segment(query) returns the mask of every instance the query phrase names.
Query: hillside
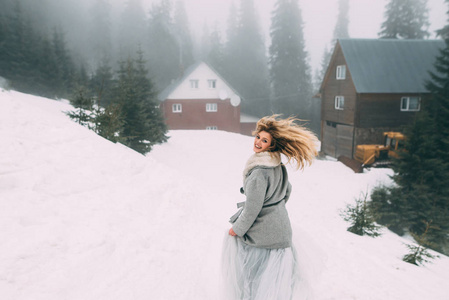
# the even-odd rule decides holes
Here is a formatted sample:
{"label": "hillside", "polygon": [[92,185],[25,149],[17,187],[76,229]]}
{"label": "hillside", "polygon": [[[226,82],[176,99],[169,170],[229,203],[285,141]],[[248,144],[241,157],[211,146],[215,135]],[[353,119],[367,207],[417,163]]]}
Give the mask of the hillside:
{"label": "hillside", "polygon": [[[171,131],[169,141],[156,147],[145,157],[119,144],[113,144],[71,121],[63,112],[72,109],[67,103],[0,89],[0,241],[0,299],[40,300],[159,299],[219,299],[218,283],[222,240],[229,226],[227,220],[235,211],[235,203],[243,200],[239,192],[243,166],[252,149],[252,137],[218,131]],[[449,273],[449,258],[442,255],[431,264],[419,267],[405,263],[400,259],[407,251],[404,243],[410,242],[384,229],[380,238],[359,237],[346,231],[348,225],[339,214],[346,205],[378,184],[390,184],[390,169],[373,169],[357,175],[337,161],[318,160],[304,171],[289,170],[293,191],[288,207],[294,231],[294,240],[300,260],[301,294],[296,299],[323,300],[368,299],[409,300],[420,299],[449,300],[449,291],[445,286]]]}

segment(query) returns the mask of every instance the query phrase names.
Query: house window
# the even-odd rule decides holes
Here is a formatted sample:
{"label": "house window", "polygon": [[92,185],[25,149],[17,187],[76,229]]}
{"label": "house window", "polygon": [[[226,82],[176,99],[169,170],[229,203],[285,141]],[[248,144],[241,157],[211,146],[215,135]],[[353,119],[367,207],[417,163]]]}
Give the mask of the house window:
{"label": "house window", "polygon": [[198,89],[199,87],[199,80],[190,80],[190,88],[194,89]]}
{"label": "house window", "polygon": [[181,113],[182,111],[182,104],[173,104],[172,107],[172,112],[175,113]]}
{"label": "house window", "polygon": [[402,97],[401,100],[401,111],[419,111],[420,109],[420,98],[418,97]]}
{"label": "house window", "polygon": [[218,130],[217,126],[208,126],[207,125],[206,130]]}
{"label": "house window", "polygon": [[208,85],[209,89],[215,89],[216,87],[216,80],[211,80],[213,79],[209,80],[208,81]]}
{"label": "house window", "polygon": [[207,103],[206,106],[206,112],[217,112],[217,103]]}
{"label": "house window", "polygon": [[335,99],[335,109],[339,110],[343,110],[344,108],[344,96],[336,96]]}
{"label": "house window", "polygon": [[344,80],[346,77],[346,66],[344,65],[339,65],[338,67],[337,65],[336,74],[336,79],[339,80]]}

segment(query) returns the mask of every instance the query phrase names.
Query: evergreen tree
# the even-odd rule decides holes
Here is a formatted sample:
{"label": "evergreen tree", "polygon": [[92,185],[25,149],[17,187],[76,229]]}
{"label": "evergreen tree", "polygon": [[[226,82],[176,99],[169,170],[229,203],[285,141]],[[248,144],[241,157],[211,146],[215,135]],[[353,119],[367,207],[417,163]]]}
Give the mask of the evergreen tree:
{"label": "evergreen tree", "polygon": [[163,118],[159,109],[152,82],[147,77],[147,71],[145,68],[142,53],[139,53],[138,59],[134,60],[130,58],[126,62],[121,62],[118,77],[117,85],[115,89],[115,103],[120,105],[124,122],[123,136],[126,140],[125,144],[131,148],[143,154],[148,153],[151,149],[152,145],[166,141],[166,126],[163,121]]}
{"label": "evergreen tree", "polygon": [[97,107],[95,114],[95,130],[97,134],[115,143],[119,142],[122,143],[126,143],[126,139],[123,135],[124,125],[125,125],[121,108],[120,104],[111,104],[105,108]]}
{"label": "evergreen tree", "polygon": [[167,86],[175,79],[182,75],[182,70],[179,44],[177,38],[174,34],[174,27],[171,15],[171,2],[168,0],[162,0],[159,4],[153,3],[150,13],[149,49],[152,51],[149,54],[149,61],[150,71],[158,90],[162,90]]}
{"label": "evergreen tree", "polygon": [[75,88],[75,92],[74,96],[70,99],[70,103],[75,107],[74,111],[67,112],[67,115],[81,125],[92,129],[94,121],[94,117],[93,110],[94,100],[89,95],[88,89],[84,86],[79,85]]}
{"label": "evergreen tree", "polygon": [[254,5],[253,0],[241,0],[236,24],[231,23],[228,29],[228,40],[226,48],[224,76],[227,80],[243,97],[242,106],[242,110],[247,113],[259,116],[267,114],[270,110],[269,103],[270,92],[268,86],[268,75],[267,60],[264,41],[260,30]]}
{"label": "evergreen tree", "polygon": [[293,114],[305,119],[311,119],[312,84],[310,72],[310,68],[308,64],[303,33],[303,23],[300,9],[296,0],[277,0],[272,16],[270,35],[272,41],[269,49],[270,59],[270,74],[273,91],[273,104],[274,112],[289,115]]}
{"label": "evergreen tree", "polygon": [[91,91],[93,95],[96,99],[98,106],[107,107],[111,102],[113,98],[114,81],[113,76],[114,76],[108,59],[104,58],[96,70],[89,82],[89,86]]}
{"label": "evergreen tree", "polygon": [[410,39],[423,39],[429,37],[428,27],[429,27],[427,3],[427,0],[390,0],[386,7],[386,10],[384,14],[384,21],[381,26],[381,30],[379,33],[379,38]]}
{"label": "evergreen tree", "polygon": [[207,40],[209,41],[209,48],[205,55],[204,60],[207,62],[216,70],[221,74],[223,74],[225,69],[224,62],[225,57],[224,56],[224,46],[222,41],[220,32],[218,28],[218,24],[215,24],[214,28]]}
{"label": "evergreen tree", "polygon": [[318,90],[319,86],[324,78],[325,73],[327,70],[332,54],[334,51],[337,40],[343,38],[349,38],[349,29],[348,31],[349,25],[349,0],[339,0],[338,5],[338,12],[337,21],[333,33],[333,37],[331,42],[331,46],[329,49],[326,47],[323,53],[321,64],[321,68],[317,76],[316,82],[316,86],[315,90]]}
{"label": "evergreen tree", "polygon": [[65,36],[62,31],[62,29],[55,28],[53,32],[52,46],[53,50],[52,53],[54,56],[56,62],[57,72],[57,80],[55,83],[56,93],[58,97],[63,97],[70,93],[73,86],[75,75],[75,70],[73,62],[65,40]]}
{"label": "evergreen tree", "polygon": [[121,23],[119,33],[119,44],[121,55],[125,57],[131,56],[138,51],[139,46],[145,44],[147,35],[146,32],[146,16],[142,6],[141,0],[127,0],[125,7],[122,13],[121,19]]}
{"label": "evergreen tree", "polygon": [[174,25],[173,23],[174,30],[174,34],[178,42],[179,53],[180,61],[180,66],[181,70],[182,70],[194,63],[193,48],[193,44],[190,29],[189,23],[183,0],[178,0],[175,5],[174,16]]}
{"label": "evergreen tree", "polygon": [[[446,47],[442,50],[435,63],[436,72],[430,73],[431,79],[426,85],[432,97],[429,101],[421,102],[421,110],[417,115],[414,123],[406,129],[405,133],[407,137],[405,144],[406,151],[401,153],[401,159],[397,160],[393,166],[395,173],[393,178],[397,186],[387,189],[387,201],[377,201],[376,194],[373,195],[373,201],[384,204],[378,205],[384,213],[395,214],[400,221],[399,225],[418,236],[426,232],[426,224],[433,224],[438,229],[427,233],[426,238],[432,244],[434,249],[449,254],[449,221],[447,217],[449,213],[449,99],[449,36],[444,35]],[[440,32],[445,34],[445,29]]]}
{"label": "evergreen tree", "polygon": [[201,40],[199,48],[200,56],[202,60],[206,60],[206,58],[208,55],[210,51],[211,46],[210,37],[211,34],[209,29],[209,25],[206,21],[205,23],[204,21],[202,29],[202,33]]}
{"label": "evergreen tree", "polygon": [[361,236],[366,235],[373,237],[376,237],[380,235],[379,230],[379,226],[375,224],[374,218],[370,208],[367,204],[367,200],[368,194],[364,193],[363,195],[355,200],[355,205],[347,205],[346,210],[342,214],[345,220],[346,221],[351,222],[351,226],[347,229],[348,231]]}
{"label": "evergreen tree", "polygon": [[413,244],[408,244],[406,245],[410,252],[403,257],[403,261],[413,264],[418,265],[430,262],[431,258],[432,259],[436,257],[428,251],[428,247],[433,245],[433,243],[428,241],[427,234],[433,229],[439,229],[436,227],[431,225],[431,222],[424,222],[425,226],[425,229],[423,233],[419,235],[412,233],[413,237],[417,243],[417,245]]}
{"label": "evergreen tree", "polygon": [[91,51],[89,59],[94,67],[96,67],[102,63],[105,59],[111,59],[113,51],[112,48],[111,23],[111,6],[107,0],[95,0],[91,7],[90,12],[91,19],[90,22],[90,27],[88,40]]}

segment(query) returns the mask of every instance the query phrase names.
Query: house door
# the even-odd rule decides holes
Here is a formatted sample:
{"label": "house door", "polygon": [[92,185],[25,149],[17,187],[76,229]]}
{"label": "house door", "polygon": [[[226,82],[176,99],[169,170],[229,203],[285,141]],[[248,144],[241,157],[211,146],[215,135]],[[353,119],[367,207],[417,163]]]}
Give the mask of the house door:
{"label": "house door", "polygon": [[324,153],[333,157],[337,158],[342,155],[352,158],[353,154],[352,146],[353,142],[353,134],[354,130],[353,126],[341,124],[338,124],[334,122],[327,121],[324,125],[323,136],[323,149]]}

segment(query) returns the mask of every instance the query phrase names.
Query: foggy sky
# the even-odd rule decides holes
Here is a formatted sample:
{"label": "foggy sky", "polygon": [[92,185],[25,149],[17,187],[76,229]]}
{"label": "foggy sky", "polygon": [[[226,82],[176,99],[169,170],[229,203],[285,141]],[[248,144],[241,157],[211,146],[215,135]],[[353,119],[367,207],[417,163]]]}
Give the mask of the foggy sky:
{"label": "foggy sky", "polygon": [[[319,69],[325,47],[330,48],[337,15],[338,0],[298,0],[304,22],[304,32],[306,47],[313,73]],[[190,27],[193,37],[199,42],[205,22],[211,29],[216,22],[221,26],[223,39],[225,35],[230,4],[234,3],[237,7],[240,0],[183,0],[188,14]],[[351,38],[377,38],[381,24],[384,20],[384,7],[390,0],[349,0],[349,33]],[[447,6],[443,0],[427,0],[429,11],[430,28],[431,38],[435,38],[435,30],[442,28],[447,22]],[[271,16],[276,0],[254,0],[260,23],[265,35],[265,41],[267,48],[269,45],[269,29],[271,21]],[[70,9],[82,5],[89,6],[93,0],[60,0],[59,5]],[[117,21],[126,0],[109,0],[112,7],[113,18]],[[153,2],[159,2],[159,0],[141,0],[147,15]],[[179,0],[170,0],[174,2]]]}
{"label": "foggy sky", "polygon": [[[325,47],[330,45],[338,11],[338,0],[299,0],[299,4],[301,9],[304,22],[304,29],[305,41],[310,60],[312,70],[319,68]],[[390,0],[349,0],[350,9],[349,14],[349,33],[351,38],[377,38],[383,18],[384,8]],[[202,29],[205,22],[211,26],[217,21],[225,28],[229,12],[229,5],[233,3],[238,6],[239,0],[183,0],[188,14],[192,33],[198,39],[201,35]],[[430,28],[431,38],[435,38],[434,31],[446,25],[446,17],[447,6],[443,0],[428,0]],[[266,36],[266,44],[269,45],[269,32],[271,13],[274,7],[275,0],[254,0],[259,19]],[[151,7],[151,2],[158,0],[142,0],[142,2],[147,8]],[[118,2],[122,2],[126,0],[112,0]]]}

